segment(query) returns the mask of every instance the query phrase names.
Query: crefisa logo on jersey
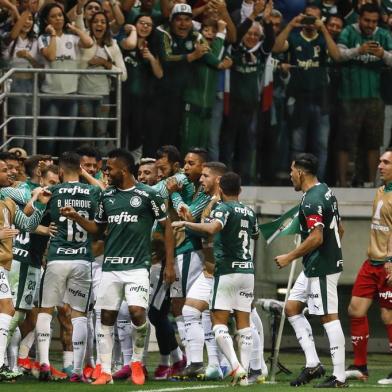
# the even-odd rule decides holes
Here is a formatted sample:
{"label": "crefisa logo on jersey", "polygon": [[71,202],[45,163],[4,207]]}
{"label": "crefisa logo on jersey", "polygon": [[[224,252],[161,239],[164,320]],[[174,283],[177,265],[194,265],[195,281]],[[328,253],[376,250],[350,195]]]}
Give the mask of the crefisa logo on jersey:
{"label": "crefisa logo on jersey", "polygon": [[142,201],[140,197],[138,196],[133,196],[130,201],[130,205],[133,207],[137,208],[138,207],[142,204]]}

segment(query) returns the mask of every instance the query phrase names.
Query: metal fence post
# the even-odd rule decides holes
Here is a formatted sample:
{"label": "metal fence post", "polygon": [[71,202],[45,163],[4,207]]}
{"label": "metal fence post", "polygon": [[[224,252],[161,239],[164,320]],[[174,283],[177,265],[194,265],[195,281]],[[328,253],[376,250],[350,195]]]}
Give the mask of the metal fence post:
{"label": "metal fence post", "polygon": [[39,110],[38,95],[38,73],[34,73],[33,97],[32,108],[33,123],[32,130],[32,139],[33,137],[32,144],[32,152],[34,155],[37,154],[37,143],[38,121]]}
{"label": "metal fence post", "polygon": [[121,147],[121,115],[122,117],[121,110],[121,103],[122,99],[121,92],[122,85],[121,74],[117,74],[117,78],[116,99],[116,111],[117,115],[116,128],[116,145],[118,148]]}

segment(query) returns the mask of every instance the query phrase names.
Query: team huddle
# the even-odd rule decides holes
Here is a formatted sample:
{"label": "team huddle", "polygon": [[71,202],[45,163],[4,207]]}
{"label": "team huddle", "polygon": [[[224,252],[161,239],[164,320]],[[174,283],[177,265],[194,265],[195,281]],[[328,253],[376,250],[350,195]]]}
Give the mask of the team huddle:
{"label": "team huddle", "polygon": [[[155,157],[142,159],[136,170],[132,153],[118,148],[109,153],[105,169],[101,169],[101,158],[94,149],[86,148],[62,154],[56,167],[49,157],[39,155],[28,158],[25,163],[27,181],[18,182],[14,155],[7,152],[0,155],[0,382],[13,380],[29,371],[42,381],[69,378],[69,382],[86,382],[96,385],[112,384],[115,379],[127,379],[138,386],[144,384],[148,374],[146,369],[150,331],[150,325],[154,325],[160,358],[152,378],[159,380],[221,380],[230,374],[233,384],[242,386],[263,381],[268,372],[263,356],[263,326],[254,305],[254,269],[251,242],[259,237],[259,227],[255,212],[239,201],[241,178],[222,163],[209,161],[205,149],[193,148],[186,154],[182,168],[180,154],[175,146],[162,146]],[[306,357],[306,367],[290,385],[298,387],[326,374],[314,346],[311,326],[302,312],[306,305],[310,314],[319,315],[330,342],[333,373],[316,387],[346,387],[346,377],[366,377],[366,363],[356,361],[346,372],[344,338],[338,315],[337,283],[343,267],[341,245],[342,227],[336,198],[328,187],[317,180],[317,159],[309,154],[302,154],[292,163],[291,176],[295,190],[304,192],[299,211],[302,244],[290,253],[275,257],[279,269],[302,256],[304,267],[284,308]],[[51,323],[56,315],[60,323],[60,336],[63,347],[63,370],[59,371],[51,365],[49,354],[52,334]],[[381,267],[389,285],[389,253],[386,248],[368,259]],[[181,345],[177,341],[170,313],[174,318]],[[207,351],[208,365],[203,362],[204,345]],[[36,361],[29,357],[34,345]],[[232,337],[234,332],[237,337],[237,352]],[[375,213],[383,215],[382,204]],[[392,383],[392,377],[387,377],[383,383]],[[353,299],[367,296],[355,293]],[[392,152],[390,158],[392,182]]]}

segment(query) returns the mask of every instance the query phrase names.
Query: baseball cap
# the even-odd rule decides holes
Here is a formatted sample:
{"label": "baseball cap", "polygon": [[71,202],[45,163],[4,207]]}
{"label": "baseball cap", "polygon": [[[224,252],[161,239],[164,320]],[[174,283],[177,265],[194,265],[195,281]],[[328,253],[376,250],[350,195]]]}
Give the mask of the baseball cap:
{"label": "baseball cap", "polygon": [[191,16],[192,18],[193,16],[192,9],[190,5],[181,3],[179,4],[175,4],[171,12],[170,19],[171,20],[172,20],[174,16],[182,14]]}

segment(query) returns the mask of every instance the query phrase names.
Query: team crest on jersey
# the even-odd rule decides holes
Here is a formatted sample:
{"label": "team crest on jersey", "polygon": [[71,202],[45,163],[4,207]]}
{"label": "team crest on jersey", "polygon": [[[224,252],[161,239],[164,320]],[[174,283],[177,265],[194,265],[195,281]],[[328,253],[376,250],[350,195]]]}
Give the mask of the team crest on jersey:
{"label": "team crest on jersey", "polygon": [[140,197],[138,196],[133,196],[130,201],[130,205],[135,208],[140,206],[142,203],[142,201]]}
{"label": "team crest on jersey", "polygon": [[69,41],[65,43],[65,47],[68,49],[71,49],[72,47],[72,42]]}
{"label": "team crest on jersey", "polygon": [[1,284],[0,285],[0,292],[5,293],[9,292],[8,291],[8,287],[7,284],[3,283]]}

